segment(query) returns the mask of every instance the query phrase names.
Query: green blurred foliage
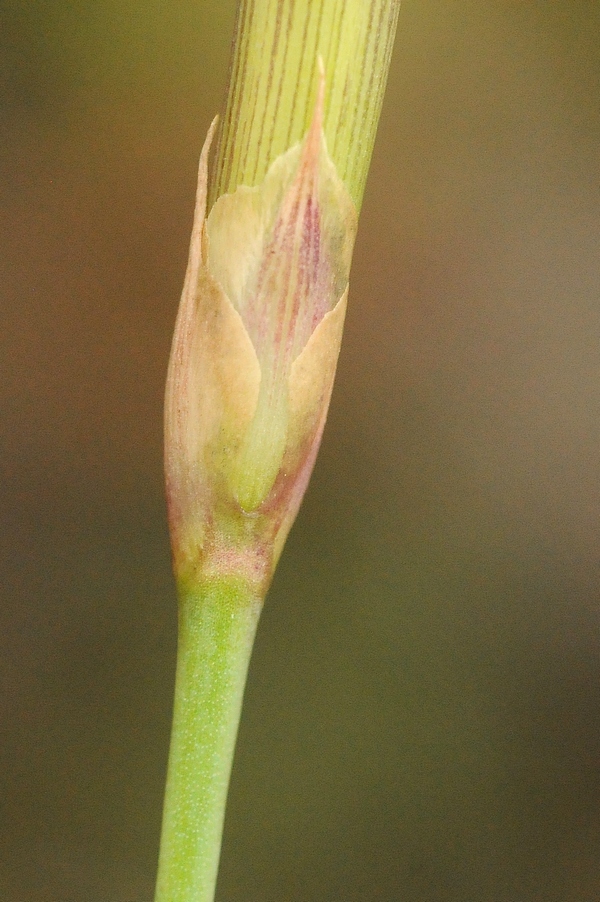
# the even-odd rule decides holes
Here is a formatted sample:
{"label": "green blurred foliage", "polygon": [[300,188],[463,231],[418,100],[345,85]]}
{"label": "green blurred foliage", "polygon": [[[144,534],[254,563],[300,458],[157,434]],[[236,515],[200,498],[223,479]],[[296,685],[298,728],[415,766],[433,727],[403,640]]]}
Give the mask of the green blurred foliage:
{"label": "green blurred foliage", "polygon": [[[335,899],[428,902],[595,902],[600,896],[600,670],[598,533],[600,504],[600,184],[600,7],[593,2],[406,0],[357,243],[347,329],[330,418],[315,475],[265,608],[252,666],[228,813],[219,895],[233,902],[300,902]],[[162,396],[170,338],[187,255],[197,157],[207,125],[224,98],[234,3],[5,2],[0,11],[2,256],[0,427],[2,574],[0,896],[10,902],[151,902],[168,741],[176,630],[161,476]]]}

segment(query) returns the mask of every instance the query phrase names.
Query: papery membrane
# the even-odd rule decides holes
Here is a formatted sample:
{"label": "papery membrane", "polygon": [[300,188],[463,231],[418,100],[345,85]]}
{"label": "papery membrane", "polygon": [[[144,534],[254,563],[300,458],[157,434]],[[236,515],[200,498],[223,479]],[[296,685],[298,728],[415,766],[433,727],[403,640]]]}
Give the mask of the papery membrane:
{"label": "papery membrane", "polygon": [[306,140],[275,160],[260,187],[239,187],[233,194],[221,196],[205,220],[208,151],[214,123],[201,157],[196,208],[188,268],[173,341],[166,394],[166,462],[169,509],[174,551],[190,558],[205,551],[225,521],[235,530],[236,517],[259,514],[264,543],[280,546],[296,512],[313,465],[328,406],[342,334],[350,264],[357,220],[355,208],[329,157],[322,130],[323,84]]}
{"label": "papery membrane", "polygon": [[[207,220],[208,268],[222,286],[242,318],[256,352],[262,374],[256,413],[243,443],[237,466],[231,473],[231,485],[241,506],[248,511],[257,509],[266,500],[280,470],[290,439],[289,380],[292,366],[327,313],[333,310],[347,286],[356,225],[355,208],[329,157],[321,127],[323,92],[322,85],[313,120],[304,143],[286,152],[272,164],[262,185],[256,188],[242,187],[217,201]],[[340,344],[333,353],[336,360]]]}

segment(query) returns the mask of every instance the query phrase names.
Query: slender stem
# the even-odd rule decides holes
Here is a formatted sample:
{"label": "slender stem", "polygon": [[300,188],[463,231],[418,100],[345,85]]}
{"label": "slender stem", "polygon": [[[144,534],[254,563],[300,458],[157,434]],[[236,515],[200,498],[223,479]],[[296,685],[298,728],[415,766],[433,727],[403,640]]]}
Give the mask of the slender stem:
{"label": "slender stem", "polygon": [[252,186],[261,183],[268,168],[275,158],[304,137],[312,117],[317,85],[318,59],[322,58],[325,68],[326,90],[324,129],[330,155],[358,210],[361,204],[385,89],[401,0],[241,0],[235,37],[229,91],[210,194],[210,205],[222,194],[232,192],[240,184]]}
{"label": "slender stem", "polygon": [[[175,347],[175,370],[181,395],[172,399],[172,434],[167,434],[169,453],[182,464],[168,470],[169,509],[175,547],[181,531],[199,535],[196,561],[189,548],[174,547],[175,557],[185,557],[189,573],[220,566],[241,575],[214,579],[181,589],[178,656],[173,727],[155,902],[213,902],[227,791],[246,675],[262,600],[241,574],[260,572],[263,586],[281,549],[273,547],[273,537],[283,530],[276,503],[289,497],[282,491],[252,525],[236,508],[243,530],[231,529],[232,503],[223,473],[228,461],[214,460],[208,440],[197,443],[203,429],[216,431],[220,423],[236,422],[241,414],[218,408],[224,397],[233,404],[219,379],[228,372],[227,344],[217,344],[221,320],[214,316],[202,322],[211,335],[201,346],[216,354],[215,361],[195,361],[196,334],[189,332],[189,347]],[[233,192],[240,185],[259,186],[273,161],[305,136],[315,108],[319,60],[324,62],[325,84],[323,127],[329,154],[358,211],[361,203],[391,57],[400,0],[240,0],[229,92],[210,192],[209,208],[220,195]],[[211,371],[215,370],[206,422],[196,423],[197,408],[188,410],[189,420],[182,423],[190,381]],[[215,283],[203,277],[202,288],[214,302]],[[239,435],[226,449],[232,460]],[[204,510],[207,499],[216,501],[215,511]],[[249,525],[259,532],[247,543]],[[211,547],[211,536],[227,540]],[[188,510],[190,497],[199,509]],[[270,515],[274,520],[267,530],[264,524]]]}
{"label": "slender stem", "polygon": [[178,649],[174,712],[155,902],[212,902],[215,888],[227,791],[247,672],[261,604],[241,580],[222,580],[195,590],[182,592],[180,596]]}

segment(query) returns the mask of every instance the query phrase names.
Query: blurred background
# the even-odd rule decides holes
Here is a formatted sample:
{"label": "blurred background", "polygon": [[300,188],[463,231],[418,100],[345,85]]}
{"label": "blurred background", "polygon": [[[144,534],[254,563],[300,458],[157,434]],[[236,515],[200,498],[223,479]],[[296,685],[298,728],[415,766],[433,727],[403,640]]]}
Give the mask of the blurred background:
{"label": "blurred background", "polygon": [[[594,902],[600,899],[600,622],[600,5],[594,0],[405,0],[355,254],[348,321],[330,417],[316,471],[265,608],[253,657],[229,804],[218,895],[221,902]],[[150,902],[153,891],[173,692],[176,620],[162,487],[162,397],[170,340],[186,262],[198,155],[210,118],[224,105],[234,0],[3,0],[0,13],[1,204],[0,401],[0,897],[7,902]]]}

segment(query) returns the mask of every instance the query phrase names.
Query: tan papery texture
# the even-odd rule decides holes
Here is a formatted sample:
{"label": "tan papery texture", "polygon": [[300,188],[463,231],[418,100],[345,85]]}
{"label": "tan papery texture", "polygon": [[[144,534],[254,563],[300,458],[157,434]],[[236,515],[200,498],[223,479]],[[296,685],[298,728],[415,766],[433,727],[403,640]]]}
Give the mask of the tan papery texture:
{"label": "tan papery texture", "polygon": [[[332,274],[325,282],[327,293],[314,294],[315,310],[326,310],[295,358],[288,358],[281,374],[286,383],[287,404],[278,426],[285,429],[285,443],[281,453],[280,474],[272,484],[274,495],[270,502],[268,482],[264,497],[264,511],[273,510],[275,532],[295,514],[313,464],[329,402],[341,340],[348,293],[348,277],[357,223],[356,210],[328,155],[321,127],[323,93],[321,89],[313,123],[304,144],[293,147],[273,162],[262,185],[255,188],[239,187],[234,194],[220,197],[206,219],[207,160],[215,124],[211,126],[201,155],[196,205],[188,265],[174,336],[166,388],[165,457],[170,521],[174,551],[188,557],[202,551],[207,522],[224,504],[235,517],[236,498],[226,496],[234,474],[257,410],[263,366],[269,366],[269,358],[259,358],[244,321],[252,305],[261,268],[267,258],[274,229],[282,210],[292,210],[300,167],[312,166],[318,187],[312,202],[317,205],[319,246],[325,272]],[[276,512],[278,498],[287,509]],[[262,467],[260,458],[251,466]]]}
{"label": "tan papery texture", "polygon": [[[261,263],[263,253],[287,190],[292,183],[300,161],[303,147],[299,143],[274,161],[269,169],[262,185],[252,188],[240,185],[232,195],[224,195],[218,199],[211,210],[206,223],[208,239],[208,268],[242,316],[248,297],[248,288],[252,286]],[[328,154],[325,139],[321,134],[318,163],[320,180],[319,189],[323,236],[337,262],[336,270],[339,275],[332,300],[332,308],[341,296],[348,282],[352,254],[357,227],[357,215],[355,207]]]}
{"label": "tan papery texture", "polygon": [[198,376],[197,417],[198,426],[197,441],[198,448],[211,455],[213,466],[224,466],[227,460],[219,460],[220,455],[230,458],[234,454],[245,431],[248,427],[256,409],[260,380],[260,369],[256,354],[240,316],[221,287],[206,270],[201,270],[198,291],[197,324],[198,336],[197,355],[200,361]]}
{"label": "tan papery texture", "polygon": [[207,270],[205,216],[208,153],[214,130],[214,122],[206,138],[200,161],[196,205],[188,265],[173,339],[167,379],[165,409],[165,465],[171,530],[181,539],[181,529],[193,529],[195,542],[201,544],[205,515],[204,507],[210,496],[210,471],[217,473],[233,455],[255,412],[260,381],[260,370],[254,349],[239,315],[220,286]]}
{"label": "tan papery texture", "polygon": [[285,469],[294,467],[294,459],[300,452],[302,445],[308,437],[313,435],[318,425],[324,404],[328,406],[333,384],[342,337],[348,294],[348,287],[332,311],[326,314],[314,331],[305,347],[292,365],[288,382],[289,402],[288,441],[284,463]]}

